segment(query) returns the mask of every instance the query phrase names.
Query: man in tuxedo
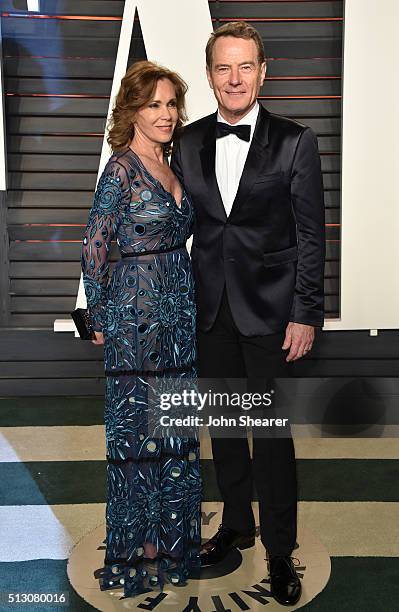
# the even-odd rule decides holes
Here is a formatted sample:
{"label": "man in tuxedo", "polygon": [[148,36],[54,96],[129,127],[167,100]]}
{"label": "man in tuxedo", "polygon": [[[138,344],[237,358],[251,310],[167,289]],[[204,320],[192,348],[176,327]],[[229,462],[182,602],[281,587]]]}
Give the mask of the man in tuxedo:
{"label": "man in tuxedo", "polygon": [[[194,204],[195,218],[192,256],[198,315],[199,375],[203,378],[239,378],[256,379],[286,376],[291,363],[311,351],[316,327],[322,326],[324,301],[323,289],[325,248],[323,186],[316,138],[311,129],[292,120],[270,113],[258,103],[257,98],[265,78],[266,64],[262,41],[256,30],[244,22],[225,24],[212,34],[206,47],[207,77],[218,104],[217,112],[188,125],[174,147],[172,169],[183,183]],[[255,526],[251,503],[254,483],[259,500],[260,535],[267,552],[272,594],[280,604],[293,605],[300,599],[301,587],[291,556],[296,543],[297,491],[294,447],[291,437],[254,437],[252,462],[246,436],[212,437],[213,456],[217,479],[224,504],[222,523],[218,531],[201,549],[201,562],[203,566],[220,562],[233,547],[248,548],[255,543]]]}

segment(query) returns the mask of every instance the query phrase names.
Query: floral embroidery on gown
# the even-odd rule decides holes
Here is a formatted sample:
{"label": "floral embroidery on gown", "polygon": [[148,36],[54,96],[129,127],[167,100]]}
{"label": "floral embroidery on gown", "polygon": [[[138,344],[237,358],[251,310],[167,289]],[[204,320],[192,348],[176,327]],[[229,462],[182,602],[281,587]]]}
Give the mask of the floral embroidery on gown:
{"label": "floral embroidery on gown", "polygon": [[[201,484],[200,479],[198,434],[195,430],[179,432],[168,428],[157,431],[154,423],[159,422],[159,392],[192,385],[196,375],[195,310],[191,261],[184,245],[191,232],[193,217],[192,204],[184,191],[180,207],[160,183],[150,175],[134,152],[128,148],[110,158],[99,181],[83,241],[82,260],[84,287],[95,330],[104,332],[104,356],[106,380],[105,417],[107,460],[106,550],[104,567],[98,573],[101,589],[113,589],[122,584],[126,597],[160,588],[166,583],[184,585],[188,576],[198,576],[199,565]],[[122,258],[116,263],[110,281],[108,275],[111,243],[115,239]]]}

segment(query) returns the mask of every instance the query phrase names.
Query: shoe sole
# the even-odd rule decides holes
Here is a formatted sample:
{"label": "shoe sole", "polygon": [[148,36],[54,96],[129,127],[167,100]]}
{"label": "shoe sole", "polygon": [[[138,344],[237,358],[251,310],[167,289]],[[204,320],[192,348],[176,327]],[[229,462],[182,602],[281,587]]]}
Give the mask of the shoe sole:
{"label": "shoe sole", "polygon": [[301,596],[293,602],[287,603],[283,601],[278,599],[271,593],[276,602],[281,605],[286,607],[290,607],[296,605],[299,601],[301,597]]}

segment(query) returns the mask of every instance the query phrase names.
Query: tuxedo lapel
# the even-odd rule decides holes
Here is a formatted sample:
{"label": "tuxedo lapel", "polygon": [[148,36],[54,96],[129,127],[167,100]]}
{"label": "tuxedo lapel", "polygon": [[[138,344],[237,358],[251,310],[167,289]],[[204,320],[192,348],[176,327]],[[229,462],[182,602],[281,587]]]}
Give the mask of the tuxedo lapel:
{"label": "tuxedo lapel", "polygon": [[200,152],[200,156],[204,181],[206,188],[206,196],[205,200],[210,208],[213,215],[226,222],[227,217],[218,185],[215,171],[216,141],[215,130],[216,132],[216,120],[217,114],[215,113],[211,118],[209,126],[205,134],[203,142],[203,147]]}
{"label": "tuxedo lapel", "polygon": [[230,217],[234,214],[243,203],[245,203],[262,168],[265,164],[265,150],[268,144],[269,123],[270,119],[268,111],[261,106],[259,110],[259,113],[252,140],[248,153],[239,184],[236,196],[230,213]]}

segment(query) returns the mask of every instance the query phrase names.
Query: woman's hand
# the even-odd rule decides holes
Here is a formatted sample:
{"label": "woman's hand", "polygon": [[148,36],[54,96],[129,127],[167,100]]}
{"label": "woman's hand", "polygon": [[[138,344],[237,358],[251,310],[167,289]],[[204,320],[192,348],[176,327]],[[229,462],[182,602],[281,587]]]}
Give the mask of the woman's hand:
{"label": "woman's hand", "polygon": [[94,338],[91,340],[93,344],[99,345],[103,345],[104,343],[104,336],[102,332],[94,331],[95,338]]}

